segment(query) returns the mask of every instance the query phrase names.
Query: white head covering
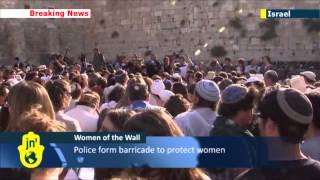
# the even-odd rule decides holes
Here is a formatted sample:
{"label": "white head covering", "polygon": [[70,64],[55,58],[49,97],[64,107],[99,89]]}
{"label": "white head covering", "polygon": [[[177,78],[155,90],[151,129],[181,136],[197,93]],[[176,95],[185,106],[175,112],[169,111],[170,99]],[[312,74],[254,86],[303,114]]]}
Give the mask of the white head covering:
{"label": "white head covering", "polygon": [[161,96],[160,95],[160,92],[164,90],[165,90],[165,86],[162,80],[154,80],[151,86],[151,93],[157,95]]}

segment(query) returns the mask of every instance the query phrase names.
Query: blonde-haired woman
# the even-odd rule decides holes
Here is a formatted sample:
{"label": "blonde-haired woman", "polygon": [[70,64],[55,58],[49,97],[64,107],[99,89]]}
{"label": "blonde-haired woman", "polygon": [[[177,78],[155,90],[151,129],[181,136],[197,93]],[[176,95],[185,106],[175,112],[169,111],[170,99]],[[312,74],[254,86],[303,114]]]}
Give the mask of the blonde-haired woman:
{"label": "blonde-haired woman", "polygon": [[9,112],[9,123],[7,129],[9,131],[19,131],[17,128],[19,122],[19,116],[24,113],[30,111],[33,106],[40,103],[41,107],[40,106],[39,111],[45,114],[50,118],[55,120],[55,114],[54,109],[49,96],[45,88],[39,84],[35,82],[30,82],[24,81],[20,83],[11,88],[11,89],[8,96]]}

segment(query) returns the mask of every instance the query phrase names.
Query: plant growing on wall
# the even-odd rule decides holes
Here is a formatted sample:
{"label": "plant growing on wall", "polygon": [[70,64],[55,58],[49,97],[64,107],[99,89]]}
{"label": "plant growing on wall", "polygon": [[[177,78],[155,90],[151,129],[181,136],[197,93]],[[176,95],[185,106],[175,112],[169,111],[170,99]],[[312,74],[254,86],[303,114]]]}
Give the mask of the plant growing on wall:
{"label": "plant growing on wall", "polygon": [[278,37],[278,35],[276,31],[276,27],[280,24],[279,21],[280,20],[272,19],[268,19],[266,20],[265,20],[259,23],[259,27],[265,32],[260,36],[260,39],[263,41],[267,41],[271,40],[276,37]]}
{"label": "plant growing on wall", "polygon": [[243,27],[243,26],[241,22],[240,18],[236,17],[237,18],[233,18],[229,20],[229,25],[235,29],[237,29],[241,30]]}
{"label": "plant growing on wall", "polygon": [[233,28],[239,31],[240,33],[240,37],[246,37],[247,30],[245,25],[242,24],[244,23],[242,23],[240,18],[236,17],[237,18],[233,18],[229,20],[229,25]]}
{"label": "plant growing on wall", "polygon": [[114,39],[119,37],[120,36],[119,32],[115,31],[111,34],[111,38],[113,38]]}
{"label": "plant growing on wall", "polygon": [[303,24],[307,30],[307,31],[311,33],[314,32],[320,32],[320,22],[319,20],[311,19],[305,19],[304,21],[303,19]]}
{"label": "plant growing on wall", "polygon": [[145,51],[144,55],[145,57],[150,56],[154,54],[152,50],[148,50],[146,51]]}
{"label": "plant growing on wall", "polygon": [[221,57],[227,55],[228,52],[227,52],[223,46],[213,46],[215,47],[211,48],[210,53],[211,51],[211,56],[214,57]]}

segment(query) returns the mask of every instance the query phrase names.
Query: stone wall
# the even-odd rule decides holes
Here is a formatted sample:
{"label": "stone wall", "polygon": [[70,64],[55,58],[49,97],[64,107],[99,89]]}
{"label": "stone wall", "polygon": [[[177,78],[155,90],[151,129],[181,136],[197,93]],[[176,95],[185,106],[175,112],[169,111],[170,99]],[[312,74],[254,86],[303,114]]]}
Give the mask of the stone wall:
{"label": "stone wall", "polygon": [[[160,58],[167,54],[178,51],[183,51],[196,60],[207,60],[211,58],[211,49],[216,46],[223,46],[230,57],[258,58],[263,55],[270,55],[274,60],[291,61],[313,61],[320,60],[320,31],[308,32],[301,19],[282,19],[276,22],[270,22],[264,23],[259,17],[259,8],[320,8],[319,0],[308,0],[302,1],[283,0],[279,1],[261,0],[1,0],[0,8],[91,8],[93,14],[91,19],[0,19],[0,61],[7,62],[14,56],[19,56],[34,62],[43,62],[48,53],[59,52],[63,54],[66,48],[70,48],[70,54],[76,57],[82,52],[86,52],[91,60],[93,47],[99,47],[108,59],[114,59],[118,54],[137,53],[143,56],[147,52],[152,52]],[[269,24],[273,25],[274,29],[273,33],[265,34],[270,28]],[[197,57],[193,54],[198,50],[202,51]],[[271,35],[275,37],[270,39]],[[264,36],[264,40],[260,37]]]}

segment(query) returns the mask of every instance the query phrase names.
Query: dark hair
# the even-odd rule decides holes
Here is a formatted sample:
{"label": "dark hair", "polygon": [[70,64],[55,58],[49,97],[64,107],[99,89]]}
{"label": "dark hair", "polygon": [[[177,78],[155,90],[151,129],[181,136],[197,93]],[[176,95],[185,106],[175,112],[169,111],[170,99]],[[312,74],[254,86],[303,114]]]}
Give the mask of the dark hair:
{"label": "dark hair", "polygon": [[172,87],[172,92],[176,94],[180,94],[184,96],[183,97],[187,99],[188,97],[188,90],[186,86],[184,84],[180,83],[174,83]]}
{"label": "dark hair", "polygon": [[105,78],[101,77],[99,77],[98,79],[97,77],[96,84],[96,85],[101,87],[103,89],[107,87],[107,80]]}
{"label": "dark hair", "polygon": [[211,80],[218,84],[220,82],[223,80],[224,80],[224,78],[220,76],[216,76]]}
{"label": "dark hair", "polygon": [[71,95],[68,89],[69,88],[69,84],[67,81],[63,80],[57,80],[53,81],[49,80],[45,85],[45,87],[51,100],[54,107],[54,109],[56,112],[63,109],[65,99],[69,97],[67,96],[71,96]]}
{"label": "dark hair", "polygon": [[273,83],[277,83],[279,79],[278,80],[278,75],[275,71],[271,70],[267,71],[264,75],[266,77]]}
{"label": "dark hair", "polygon": [[115,85],[115,83],[116,83],[114,78],[114,74],[109,74],[108,78],[107,79],[107,87],[109,87]]}
{"label": "dark hair", "polygon": [[[302,141],[306,132],[308,128],[308,124],[302,124],[295,121],[289,118],[281,109],[277,101],[277,94],[279,90],[274,90],[276,91],[270,91],[272,92],[266,94],[262,101],[259,105],[260,116],[263,124],[268,120],[266,119],[270,119],[277,124],[280,136],[283,141],[294,144],[298,143]],[[291,106],[295,106],[297,110],[297,106],[302,106],[295,102],[289,102],[287,103]],[[302,111],[306,111],[307,110],[303,108],[299,108],[301,112]]]}
{"label": "dark hair", "polygon": [[4,85],[0,85],[0,96],[7,96],[9,92],[9,88],[8,87]]}
{"label": "dark hair", "polygon": [[86,80],[83,76],[80,75],[75,77],[72,79],[72,82],[74,82],[78,83],[81,87],[83,89],[86,87],[88,82]]}
{"label": "dark hair", "polygon": [[7,129],[9,122],[9,118],[10,120],[9,115],[10,115],[9,111],[9,108],[5,106],[1,108],[0,111],[0,132],[4,131]]}
{"label": "dark hair", "polygon": [[198,72],[195,73],[195,81],[197,82],[203,79],[203,73],[198,71]]}
{"label": "dark hair", "polygon": [[[108,117],[111,122],[115,128],[119,130],[119,131],[123,131],[124,130],[124,126],[125,122],[129,120],[129,118],[133,116],[134,115],[134,111],[129,110],[125,109],[112,109],[107,112],[106,117]],[[102,122],[101,128],[103,128],[103,124]]]}
{"label": "dark hair", "polygon": [[28,72],[26,75],[25,79],[26,81],[30,81],[33,80],[33,79],[38,77],[38,72],[36,71],[30,71],[32,72]]}
{"label": "dark hair", "polygon": [[271,61],[271,58],[268,56],[263,56],[264,60],[265,58],[269,63],[273,63]]}
{"label": "dark hair", "polygon": [[203,107],[212,109],[214,111],[216,110],[217,102],[208,101],[201,97],[196,91],[195,89],[194,93],[196,97],[197,95],[198,99],[198,102],[194,102],[194,106],[195,108],[199,107]]}
{"label": "dark hair", "polygon": [[166,102],[164,106],[170,114],[174,117],[175,117],[179,114],[187,111],[188,110],[190,105],[187,99],[185,99],[182,95],[178,94],[177,95],[171,96],[167,102]]}
{"label": "dark hair", "polygon": [[127,109],[117,108],[119,109],[115,109],[109,110],[111,109],[105,109],[100,112],[97,126],[97,130],[105,132],[113,131],[115,130],[111,130],[103,128],[103,123],[105,120],[107,116],[111,122],[119,131],[123,131],[123,127],[125,123],[128,119],[134,115],[134,111],[132,111]]}
{"label": "dark hair", "polygon": [[307,93],[306,95],[311,102],[313,107],[313,121],[312,121],[314,126],[319,129],[320,129],[320,93],[315,91],[313,92]]}
{"label": "dark hair", "polygon": [[131,118],[126,122],[124,126],[124,130],[127,132],[144,132],[146,135],[151,136],[182,136],[182,133],[178,126],[176,125],[171,116],[166,113],[162,110],[145,110],[139,113],[138,113]]}
{"label": "dark hair", "polygon": [[3,73],[3,78],[4,80],[8,80],[10,76],[14,75],[15,71],[12,69],[5,69]]}
{"label": "dark hair", "polygon": [[218,109],[218,114],[225,117],[230,118],[234,118],[232,117],[236,116],[239,111],[246,111],[253,108],[254,106],[255,101],[258,95],[258,93],[256,89],[252,87],[250,87],[246,95],[243,99],[236,103],[232,104],[227,104],[222,101],[220,101]]}
{"label": "dark hair", "polygon": [[232,61],[230,57],[225,57],[225,61],[231,62]]}
{"label": "dark hair", "polygon": [[171,90],[172,88],[172,82],[168,80],[164,80],[163,82],[165,86],[166,91],[167,90]]}
{"label": "dark hair", "polygon": [[80,98],[80,97],[82,93],[82,89],[79,83],[75,82],[74,81],[71,85],[71,93],[72,99],[76,99]]}
{"label": "dark hair", "polygon": [[194,94],[195,89],[196,85],[194,82],[192,85],[191,83],[188,87],[188,93],[190,94]]}
{"label": "dark hair", "polygon": [[[183,136],[182,132],[170,116],[165,112],[161,110],[146,110],[136,114],[127,121],[124,126],[124,130],[127,132],[144,132],[148,136]],[[145,179],[180,179],[187,180],[204,179],[204,175],[202,171],[198,169],[150,169],[145,168],[141,169],[135,169],[131,170],[133,175]]]}
{"label": "dark hair", "polygon": [[225,72],[220,72],[218,76],[223,77],[225,79],[229,78],[228,77],[228,74]]}
{"label": "dark hair", "polygon": [[108,96],[108,98],[107,96],[108,101],[113,101],[117,102],[121,100],[120,99],[125,95],[125,88],[122,86],[115,86]]}
{"label": "dark hair", "polygon": [[123,70],[120,70],[116,72],[114,78],[116,83],[121,83],[119,84],[125,85],[126,81],[128,80],[128,76],[127,72]]}
{"label": "dark hair", "polygon": [[149,94],[147,85],[139,83],[134,83],[136,84],[129,85],[127,90],[129,99],[130,99],[130,101],[142,100],[146,100],[148,98]]}
{"label": "dark hair", "polygon": [[234,84],[233,83],[233,81],[229,79],[225,79],[223,80],[219,83],[219,87],[220,91],[222,91],[230,85]]}

